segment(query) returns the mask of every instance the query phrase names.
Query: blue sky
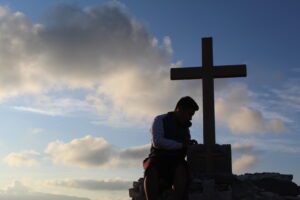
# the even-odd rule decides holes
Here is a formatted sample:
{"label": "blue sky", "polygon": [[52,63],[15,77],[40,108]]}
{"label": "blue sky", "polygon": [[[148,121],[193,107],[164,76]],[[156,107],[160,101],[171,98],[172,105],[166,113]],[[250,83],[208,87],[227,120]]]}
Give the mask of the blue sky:
{"label": "blue sky", "polygon": [[[300,67],[298,60],[300,53],[299,1],[200,1],[165,1],[161,2],[145,1],[44,1],[32,0],[22,1],[0,1],[0,129],[1,164],[0,198],[15,194],[28,198],[40,195],[45,199],[54,199],[53,194],[59,194],[61,199],[70,194],[76,200],[82,198],[93,200],[118,199],[128,199],[127,190],[132,181],[142,176],[141,162],[148,152],[150,139],[149,130],[154,116],[173,109],[177,100],[184,95],[193,96],[201,106],[201,81],[170,81],[168,70],[172,67],[197,66],[201,65],[201,37],[214,37],[214,65],[247,64],[248,78],[215,80],[216,134],[217,142],[221,144],[232,143],[234,173],[269,171],[293,174],[295,182],[300,183],[299,156]],[[202,143],[202,110],[193,118],[192,136]]]}

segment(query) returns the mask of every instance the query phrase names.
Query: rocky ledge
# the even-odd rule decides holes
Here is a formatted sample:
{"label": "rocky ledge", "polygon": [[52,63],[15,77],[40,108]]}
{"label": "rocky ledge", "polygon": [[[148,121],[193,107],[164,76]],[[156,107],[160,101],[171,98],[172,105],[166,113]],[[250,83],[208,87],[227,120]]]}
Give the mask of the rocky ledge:
{"label": "rocky ledge", "polygon": [[[220,185],[216,184],[213,179],[192,179],[189,188],[189,200],[204,200],[208,199],[229,200],[300,200],[300,187],[292,181],[294,175],[288,175],[277,173],[258,173],[250,174],[248,173],[243,175],[234,175],[234,178],[231,184],[228,185],[224,184]],[[140,178],[139,180],[133,183],[133,188],[129,189],[129,196],[134,200],[145,200],[143,185],[143,178]],[[160,199],[163,200],[171,200],[170,195],[173,191],[169,189],[165,191],[162,195]]]}

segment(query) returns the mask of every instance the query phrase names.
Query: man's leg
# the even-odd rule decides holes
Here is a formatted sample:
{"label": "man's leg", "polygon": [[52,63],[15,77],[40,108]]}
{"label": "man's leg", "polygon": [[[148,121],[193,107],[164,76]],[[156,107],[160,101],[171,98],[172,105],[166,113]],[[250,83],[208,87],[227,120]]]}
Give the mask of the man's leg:
{"label": "man's leg", "polygon": [[187,188],[188,176],[186,166],[185,167],[182,163],[175,168],[174,179],[174,199],[177,200],[183,200],[184,198],[185,193]]}
{"label": "man's leg", "polygon": [[155,167],[151,166],[146,170],[144,180],[144,188],[147,200],[157,200],[158,198],[159,189],[158,187],[159,183],[157,170]]}

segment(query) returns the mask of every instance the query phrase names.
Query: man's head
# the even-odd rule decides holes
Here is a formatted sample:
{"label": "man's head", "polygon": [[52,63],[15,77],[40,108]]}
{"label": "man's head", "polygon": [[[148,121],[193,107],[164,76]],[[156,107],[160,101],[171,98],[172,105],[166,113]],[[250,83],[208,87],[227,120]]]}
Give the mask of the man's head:
{"label": "man's head", "polygon": [[181,123],[185,123],[190,121],[192,118],[195,112],[199,110],[199,106],[197,104],[191,97],[187,96],[186,97],[182,97],[177,103],[176,107],[175,108],[175,112],[177,117]]}

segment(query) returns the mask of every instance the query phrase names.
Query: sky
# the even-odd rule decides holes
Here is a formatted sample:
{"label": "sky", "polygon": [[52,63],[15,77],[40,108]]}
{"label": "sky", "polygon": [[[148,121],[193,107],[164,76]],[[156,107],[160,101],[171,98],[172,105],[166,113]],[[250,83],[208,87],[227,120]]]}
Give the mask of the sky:
{"label": "sky", "polygon": [[[201,37],[213,37],[214,65],[247,64],[247,78],[215,79],[216,140],[218,144],[232,144],[233,170],[235,174],[259,172],[277,172],[294,175],[294,181],[300,185],[300,135],[300,65],[298,59],[300,52],[299,1],[259,0],[231,1],[136,1],[97,1],[93,0],[77,1],[0,0],[0,169],[1,173],[0,188],[0,199],[89,200],[128,200],[128,190],[134,181],[143,176],[142,161],[149,153],[151,124],[155,116],[173,110],[180,97],[190,95],[202,106],[201,80],[170,81],[170,67],[201,66]],[[191,136],[202,143],[202,107],[192,120]]]}

